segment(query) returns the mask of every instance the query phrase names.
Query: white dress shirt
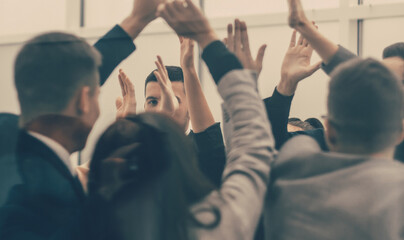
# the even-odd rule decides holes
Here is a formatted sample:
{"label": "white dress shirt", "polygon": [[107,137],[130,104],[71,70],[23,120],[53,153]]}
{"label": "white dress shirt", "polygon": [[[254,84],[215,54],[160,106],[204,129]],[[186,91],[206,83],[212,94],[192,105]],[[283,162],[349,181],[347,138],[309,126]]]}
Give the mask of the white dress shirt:
{"label": "white dress shirt", "polygon": [[69,152],[60,144],[54,140],[41,134],[35,132],[29,131],[28,132],[29,134],[43,143],[53,151],[63,162],[69,170],[73,176],[77,175],[75,170],[71,162]]}

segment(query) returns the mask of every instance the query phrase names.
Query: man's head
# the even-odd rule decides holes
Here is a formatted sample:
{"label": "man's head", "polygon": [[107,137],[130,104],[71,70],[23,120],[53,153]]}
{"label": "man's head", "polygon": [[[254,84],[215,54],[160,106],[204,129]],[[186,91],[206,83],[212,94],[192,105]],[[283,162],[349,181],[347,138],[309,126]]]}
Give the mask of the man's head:
{"label": "man's head", "polygon": [[400,42],[389,46],[384,49],[383,54],[383,61],[386,66],[392,71],[398,75],[399,79],[403,81],[404,84],[404,42]]}
{"label": "man's head", "polygon": [[403,130],[404,102],[403,86],[397,78],[384,64],[372,59],[361,60],[355,59],[341,65],[332,75],[329,87],[328,106],[328,119],[326,123],[328,127],[327,135],[327,139],[331,149],[338,152],[364,154],[374,154],[384,152],[390,149],[394,149],[395,145],[401,140]]}
{"label": "man's head", "polygon": [[[170,66],[166,67],[168,74],[168,76],[172,84],[173,91],[178,100],[179,104],[179,109],[177,113],[173,118],[187,131],[189,124],[189,118],[188,107],[186,99],[184,84],[184,78],[182,69],[180,67]],[[159,112],[161,108],[161,89],[158,83],[153,71],[146,79],[145,84],[145,97],[146,99],[144,108],[146,112]]]}
{"label": "man's head", "polygon": [[101,63],[101,56],[95,49],[83,40],[73,35],[64,33],[54,32],[40,35],[32,39],[25,44],[18,54],[15,63],[15,85],[17,89],[19,101],[21,109],[21,118],[20,122],[23,126],[41,116],[53,114],[78,118],[88,126],[92,126],[98,117],[99,113],[98,101],[99,87],[99,79],[98,68]]}

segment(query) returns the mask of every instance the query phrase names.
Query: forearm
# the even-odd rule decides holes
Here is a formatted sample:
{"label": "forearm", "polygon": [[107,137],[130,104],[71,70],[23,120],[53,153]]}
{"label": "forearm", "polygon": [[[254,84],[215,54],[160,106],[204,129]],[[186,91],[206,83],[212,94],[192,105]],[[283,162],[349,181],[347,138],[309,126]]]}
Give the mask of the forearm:
{"label": "forearm", "polygon": [[98,50],[102,57],[102,63],[99,68],[100,80],[100,84],[103,85],[115,68],[125,59],[132,53],[134,52],[136,48],[131,38],[121,26],[117,25],[113,28],[95,43],[94,47]]}
{"label": "forearm", "polygon": [[120,25],[125,32],[133,39],[131,40],[135,40],[137,37],[143,30],[147,25],[148,23],[145,22],[139,19],[135,16],[134,15],[130,15],[122,21]]}
{"label": "forearm", "polygon": [[337,53],[338,49],[338,45],[330,40],[331,39],[326,38],[313,24],[309,23],[310,24],[305,24],[295,29],[305,38],[306,38],[309,43],[313,48],[319,55],[324,63],[324,64],[328,64],[334,55]]}
{"label": "forearm", "polygon": [[215,123],[215,121],[207,102],[200,83],[198,77],[194,68],[188,67],[183,68],[184,76],[184,82],[190,118],[193,130],[196,133],[202,132],[211,126]]}

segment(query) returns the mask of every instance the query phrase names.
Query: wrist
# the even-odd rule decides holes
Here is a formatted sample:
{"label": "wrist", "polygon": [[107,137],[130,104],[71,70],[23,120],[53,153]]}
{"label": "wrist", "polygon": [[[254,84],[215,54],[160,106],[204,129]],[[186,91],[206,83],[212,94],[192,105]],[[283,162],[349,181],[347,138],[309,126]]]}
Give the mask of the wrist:
{"label": "wrist", "polygon": [[209,31],[197,34],[195,38],[196,42],[198,42],[198,43],[202,49],[204,49],[211,43],[215,41],[219,40],[219,39],[216,35],[214,31],[210,29]]}
{"label": "wrist", "polygon": [[124,19],[120,25],[122,28],[133,40],[137,38],[137,37],[143,30],[147,25],[148,23],[148,21],[143,20],[132,14],[133,15],[131,15]]}
{"label": "wrist", "polygon": [[293,82],[289,80],[281,78],[281,80],[277,87],[277,91],[284,96],[290,96],[294,95],[297,88],[298,83]]}

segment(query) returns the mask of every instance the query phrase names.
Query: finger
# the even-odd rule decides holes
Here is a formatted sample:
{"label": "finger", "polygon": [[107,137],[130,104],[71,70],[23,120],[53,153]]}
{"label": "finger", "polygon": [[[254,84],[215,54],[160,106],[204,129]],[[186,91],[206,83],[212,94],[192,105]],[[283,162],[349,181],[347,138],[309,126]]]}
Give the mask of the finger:
{"label": "finger", "polygon": [[177,10],[176,12],[174,5],[173,6],[173,2],[169,3],[166,3],[165,8],[165,10],[167,14],[170,17],[168,18],[175,19],[176,19],[176,14]]}
{"label": "finger", "polygon": [[172,15],[170,15],[166,8],[168,3],[163,3],[165,4],[160,4],[158,7],[156,14],[157,17],[161,17],[171,26],[173,23],[174,25],[175,20]]}
{"label": "finger", "polygon": [[239,19],[236,19],[235,21],[235,25],[234,42],[234,49],[236,53],[239,52],[241,52],[242,48],[241,39],[241,34],[240,23]]}
{"label": "finger", "polygon": [[185,0],[185,1],[187,8],[190,8],[192,10],[196,10],[200,11],[200,9],[196,6],[192,0]]}
{"label": "finger", "polygon": [[297,44],[299,45],[303,45],[303,43],[304,39],[302,34],[300,34],[299,39]]}
{"label": "finger", "polygon": [[308,47],[309,43],[306,38],[303,38],[303,40],[302,45],[306,47]]}
{"label": "finger", "polygon": [[122,96],[125,96],[126,94],[124,85],[123,80],[123,78],[121,74],[122,70],[120,68],[118,77],[121,89]]}
{"label": "finger", "polygon": [[262,68],[263,64],[263,62],[265,54],[267,47],[267,45],[265,44],[263,45],[262,45],[258,51],[256,59],[256,63],[258,64],[259,68]]}
{"label": "finger", "polygon": [[241,36],[241,41],[242,47],[243,49],[246,53],[251,55],[251,51],[250,48],[248,32],[246,23],[243,20],[240,24]]}
{"label": "finger", "polygon": [[184,40],[184,37],[180,36],[178,36],[179,38],[180,43],[182,44]]}
{"label": "finger", "polygon": [[123,103],[123,98],[122,97],[118,97],[116,100],[115,105],[116,103],[116,109],[118,110],[122,107]]}
{"label": "finger", "polygon": [[296,46],[296,42],[297,32],[295,29],[292,34],[291,40],[290,42],[290,46],[288,47],[292,48]]}
{"label": "finger", "polygon": [[135,90],[134,85],[130,80],[129,78],[126,78],[126,83],[128,91],[129,96],[133,97],[134,95],[135,97]]}
{"label": "finger", "polygon": [[320,61],[310,67],[310,75],[314,74],[314,73],[320,69],[322,64],[322,61]]}
{"label": "finger", "polygon": [[157,56],[158,60],[158,61],[160,64],[161,69],[160,73],[164,74],[168,79],[168,72],[164,64],[161,56]]}
{"label": "finger", "polygon": [[189,43],[189,49],[190,53],[194,54],[192,53],[194,53],[194,49],[195,43],[194,41],[190,39],[188,45]]}
{"label": "finger", "polygon": [[129,89],[128,82],[130,85],[130,81],[125,72],[121,71],[122,79],[123,84],[125,89],[125,93],[127,94],[129,93]]}
{"label": "finger", "polygon": [[233,30],[233,26],[232,24],[228,24],[227,29],[228,36],[227,37],[227,43],[229,51],[234,52],[234,41]]}
{"label": "finger", "polygon": [[155,76],[157,80],[157,81],[161,88],[165,88],[165,86],[163,78],[160,73],[159,71],[154,71],[153,73]]}
{"label": "finger", "polygon": [[228,49],[228,38],[227,37],[223,39],[223,42],[226,46]]}
{"label": "finger", "polygon": [[180,16],[184,14],[184,11],[187,11],[188,4],[183,1],[176,0],[171,2],[172,10],[175,17]]}

